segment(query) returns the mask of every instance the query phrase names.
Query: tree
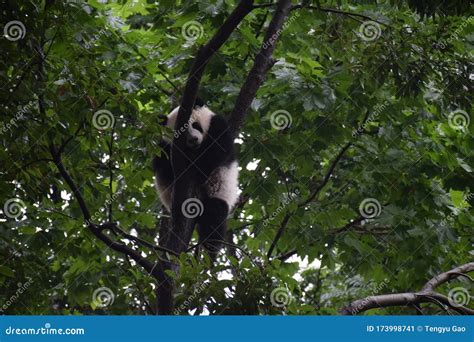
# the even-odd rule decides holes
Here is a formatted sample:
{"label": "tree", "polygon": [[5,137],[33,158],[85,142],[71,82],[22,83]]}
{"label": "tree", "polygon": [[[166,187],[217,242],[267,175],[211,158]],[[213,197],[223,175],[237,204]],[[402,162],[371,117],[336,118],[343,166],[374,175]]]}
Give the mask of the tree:
{"label": "tree", "polygon": [[[429,277],[472,261],[472,184],[471,65],[466,48],[472,23],[466,3],[393,1],[376,4],[372,2],[264,2],[240,1],[168,2],[149,4],[145,1],[115,3],[46,1],[43,5],[7,1],[1,14],[5,35],[0,41],[2,52],[2,141],[2,208],[0,250],[5,259],[0,269],[6,313],[15,313],[230,314],[335,314],[361,305],[356,299],[419,290]],[[184,178],[175,186],[172,217],[158,207],[149,161],[159,150],[157,143],[166,132],[159,124],[159,114],[166,114],[176,102],[181,104],[177,128],[187,122],[198,91],[212,109],[227,115],[237,142],[241,166],[241,200],[230,221],[231,228],[224,252],[215,265],[197,251],[192,221],[181,214],[181,203],[192,195],[194,185],[186,171],[187,157],[172,150],[173,169]],[[458,276],[430,300],[409,302],[415,306],[387,307],[384,313],[436,313],[438,309],[469,314],[471,279],[467,276]],[[439,294],[444,290],[459,299],[465,311],[438,305],[454,299]],[[21,295],[33,290],[38,296]],[[473,271],[471,266],[457,273]]]}

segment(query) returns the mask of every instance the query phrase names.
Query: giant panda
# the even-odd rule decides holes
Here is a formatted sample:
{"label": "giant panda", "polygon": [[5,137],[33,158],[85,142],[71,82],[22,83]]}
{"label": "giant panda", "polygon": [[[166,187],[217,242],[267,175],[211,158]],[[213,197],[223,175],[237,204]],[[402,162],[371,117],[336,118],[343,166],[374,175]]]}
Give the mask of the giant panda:
{"label": "giant panda", "polygon": [[[211,111],[199,98],[195,104],[188,124],[182,128],[175,127],[179,107],[175,108],[166,118],[163,124],[174,130],[175,134],[186,134],[186,156],[191,158],[191,167],[195,168],[195,172],[199,186],[199,199],[202,204],[202,211],[196,219],[199,242],[208,252],[211,259],[215,259],[222,244],[218,241],[224,241],[228,217],[234,208],[239,197],[238,178],[238,162],[235,156],[233,139],[226,118]],[[164,207],[171,213],[172,196],[171,198],[174,177],[170,157],[172,143],[170,139],[165,138],[159,143],[164,153],[159,156],[155,156],[153,160],[153,167],[155,175],[155,183],[158,194]]]}

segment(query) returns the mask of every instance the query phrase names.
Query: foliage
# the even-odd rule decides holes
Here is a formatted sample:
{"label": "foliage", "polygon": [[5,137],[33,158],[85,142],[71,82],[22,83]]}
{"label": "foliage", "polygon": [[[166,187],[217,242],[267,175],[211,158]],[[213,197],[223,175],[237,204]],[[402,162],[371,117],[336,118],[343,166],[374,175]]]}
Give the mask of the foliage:
{"label": "foliage", "polygon": [[[179,314],[334,314],[351,300],[373,294],[418,290],[433,274],[473,260],[473,124],[469,122],[472,111],[472,17],[468,17],[471,5],[464,1],[443,2],[415,1],[315,1],[312,8],[293,9],[272,56],[276,62],[258,93],[237,144],[241,166],[240,183],[243,199],[230,222],[233,243],[213,267],[204,255],[195,259],[193,252],[181,255],[176,298]],[[0,303],[12,303],[1,310],[9,314],[152,314],[156,295],[154,279],[132,261],[108,248],[86,229],[78,203],[51,160],[49,144],[64,145],[63,163],[80,188],[97,224],[106,222],[110,217],[129,233],[157,245],[158,223],[163,214],[154,191],[150,162],[164,133],[158,116],[169,112],[177,102],[198,47],[210,38],[236,5],[234,0],[178,1],[5,1],[0,15],[3,28],[15,19],[25,26],[24,38],[14,40],[1,37],[0,145],[1,181],[0,252],[3,256],[0,268]],[[270,5],[254,9],[208,65],[199,93],[216,112],[228,113],[262,43],[263,32],[274,10]],[[380,214],[370,218],[361,217],[360,204],[369,197],[380,204]],[[98,305],[94,290],[105,287],[112,290],[114,299],[110,306]],[[329,12],[324,9],[336,9],[373,18],[371,35],[361,30],[368,20],[359,16]],[[95,114],[103,109],[114,125],[99,130]],[[291,124],[277,130],[273,113],[284,110]],[[390,308],[377,313],[413,314],[412,308]],[[13,198],[21,209],[18,215],[6,208]],[[275,300],[275,289],[284,289],[283,304]],[[282,233],[269,257],[268,252],[280,228]],[[160,253],[144,249],[144,253],[156,261]],[[448,286],[470,286],[461,279]],[[436,306],[427,306],[427,313],[438,312]],[[25,283],[29,284],[22,295],[16,296]],[[190,34],[182,28],[194,24]],[[334,171],[323,181],[334,162]],[[310,195],[322,184],[314,199]],[[292,251],[290,258],[278,257]]]}

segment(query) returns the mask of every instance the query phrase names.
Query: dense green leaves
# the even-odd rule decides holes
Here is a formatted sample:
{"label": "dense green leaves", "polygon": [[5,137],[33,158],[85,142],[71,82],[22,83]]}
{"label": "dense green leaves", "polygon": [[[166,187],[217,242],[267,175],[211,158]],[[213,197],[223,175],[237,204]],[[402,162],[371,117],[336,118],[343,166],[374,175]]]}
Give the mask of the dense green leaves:
{"label": "dense green leaves", "polygon": [[[195,249],[177,259],[182,271],[176,277],[176,314],[334,314],[349,301],[369,295],[417,290],[434,274],[473,260],[473,183],[472,60],[473,25],[469,1],[314,1],[313,7],[292,10],[274,53],[275,61],[256,97],[236,145],[241,166],[240,184],[242,200],[229,223],[232,244],[213,267],[205,255],[194,257]],[[165,217],[154,190],[150,160],[160,152],[157,143],[164,133],[159,119],[176,105],[197,49],[211,37],[235,6],[234,0],[180,1],[140,1],[6,1],[0,14],[3,31],[19,20],[20,37],[12,31],[0,39],[0,114],[1,207],[0,226],[0,303],[5,313],[14,314],[148,314],[154,311],[156,283],[144,270],[124,256],[113,251],[88,232],[77,200],[51,161],[50,144],[64,146],[63,163],[82,192],[95,223],[116,220],[125,231],[157,245],[159,219]],[[231,110],[239,90],[253,62],[274,9],[270,5],[253,10],[208,65],[199,93],[214,111],[227,115]],[[363,201],[374,199],[376,215],[361,216]],[[416,313],[410,308],[389,308],[381,313]],[[140,246],[146,256],[155,262],[160,253]],[[456,285],[470,287],[461,279],[440,289],[446,292]],[[113,238],[135,247],[135,242],[109,234]],[[371,17],[369,32],[364,30],[369,20],[349,13]],[[279,234],[271,258],[266,254]],[[427,306],[426,313],[436,313],[436,306]],[[338,154],[350,142],[350,147],[337,159]]]}

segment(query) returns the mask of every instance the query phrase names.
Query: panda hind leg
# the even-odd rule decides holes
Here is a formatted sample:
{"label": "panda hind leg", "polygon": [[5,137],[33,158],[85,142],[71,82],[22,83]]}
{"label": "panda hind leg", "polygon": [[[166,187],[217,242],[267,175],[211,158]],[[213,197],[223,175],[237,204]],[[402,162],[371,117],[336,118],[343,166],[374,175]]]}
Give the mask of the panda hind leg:
{"label": "panda hind leg", "polygon": [[203,201],[204,212],[198,219],[197,226],[199,237],[199,244],[205,248],[212,261],[215,261],[218,253],[222,246],[221,240],[224,242],[227,228],[227,219],[229,212],[228,204],[224,200],[217,198],[208,198]]}

